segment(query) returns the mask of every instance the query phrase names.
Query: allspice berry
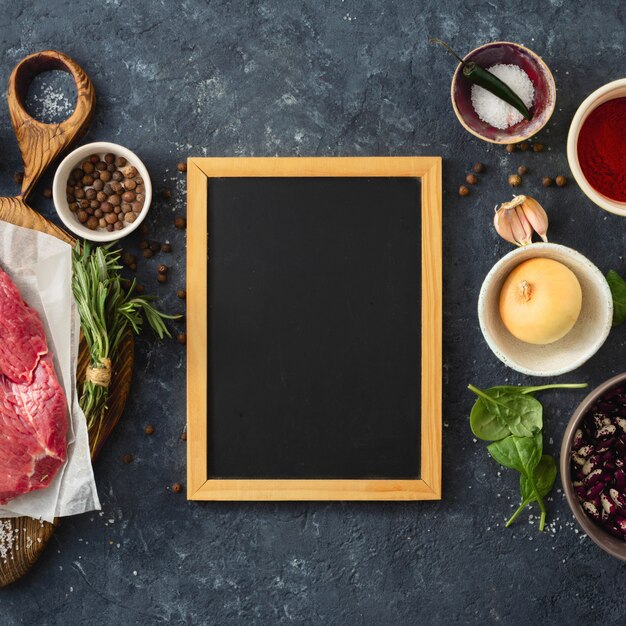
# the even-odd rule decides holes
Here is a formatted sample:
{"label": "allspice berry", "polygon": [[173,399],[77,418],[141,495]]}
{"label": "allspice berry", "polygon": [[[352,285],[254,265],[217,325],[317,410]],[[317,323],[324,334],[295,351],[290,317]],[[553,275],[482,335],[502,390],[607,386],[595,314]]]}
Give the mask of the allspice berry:
{"label": "allspice berry", "polygon": [[480,173],[484,172],[485,168],[484,164],[482,162],[478,162],[473,165],[472,170],[476,173]]}
{"label": "allspice berry", "polygon": [[154,254],[150,248],[143,249],[142,256],[147,259],[152,258]]}
{"label": "allspice berry", "polygon": [[560,175],[556,177],[555,181],[557,186],[560,187],[564,187],[567,183],[567,179],[564,175]]}
{"label": "allspice berry", "polygon": [[508,153],[512,153],[516,151],[517,147],[516,144],[507,144],[505,149]]}
{"label": "allspice berry", "polygon": [[186,333],[181,333],[177,336],[177,340],[179,344],[184,345],[186,344]]}
{"label": "allspice berry", "polygon": [[467,187],[463,185],[461,187],[460,185],[458,192],[460,196],[468,196],[470,192],[468,187]]}
{"label": "allspice berry", "polygon": [[528,168],[524,165],[520,165],[517,170],[518,174],[521,176],[522,176],[528,173]]}
{"label": "allspice berry", "polygon": [[528,142],[524,141],[523,143],[522,141],[519,145],[520,150],[525,152],[526,151],[530,148],[530,144]]}
{"label": "allspice berry", "polygon": [[157,277],[157,281],[162,284],[166,283],[168,280],[167,274],[162,273],[158,273]]}
{"label": "allspice berry", "polygon": [[23,172],[19,171],[15,171],[13,175],[13,180],[16,184],[21,185],[23,181],[24,176]]}
{"label": "allspice berry", "polygon": [[546,176],[542,178],[542,184],[544,187],[548,187],[552,186],[554,182],[552,178],[547,176]]}
{"label": "allspice berry", "polygon": [[165,243],[163,243],[161,247],[161,252],[166,253],[170,253],[171,251],[171,244],[167,242]]}
{"label": "allspice berry", "polygon": [[129,464],[133,462],[133,455],[129,453],[127,453],[122,456],[122,460],[124,464]]}
{"label": "allspice berry", "polygon": [[183,217],[177,217],[175,220],[175,227],[179,229],[183,229],[186,228],[186,219]]}
{"label": "allspice berry", "polygon": [[169,268],[168,266],[164,264],[160,264],[157,269],[158,273],[165,274],[168,272]]}
{"label": "allspice berry", "polygon": [[166,188],[161,191],[161,195],[163,199],[167,200],[171,199],[172,195],[172,194],[171,190]]}
{"label": "allspice berry", "polygon": [[184,162],[180,162],[177,164],[177,168],[179,172],[183,173],[187,171],[187,164]]}
{"label": "allspice berry", "polygon": [[478,181],[478,177],[474,174],[468,174],[466,177],[466,182],[471,185],[475,185]]}
{"label": "allspice berry", "polygon": [[147,435],[152,435],[155,431],[154,426],[152,425],[146,425],[144,429],[144,433]]}
{"label": "allspice berry", "polygon": [[186,299],[186,290],[182,289],[178,289],[176,293],[177,297],[183,300]]}
{"label": "allspice berry", "polygon": [[182,492],[183,491],[183,487],[181,483],[176,482],[171,485],[171,490],[172,492],[177,494]]}
{"label": "allspice berry", "polygon": [[535,143],[533,146],[533,151],[537,153],[543,151],[544,147],[542,143]]}
{"label": "allspice berry", "polygon": [[51,199],[52,197],[52,189],[48,188],[44,188],[42,192],[43,197],[47,199]]}
{"label": "allspice berry", "polygon": [[520,185],[522,181],[521,177],[517,174],[513,174],[508,177],[508,182],[510,186],[515,187],[519,186]]}

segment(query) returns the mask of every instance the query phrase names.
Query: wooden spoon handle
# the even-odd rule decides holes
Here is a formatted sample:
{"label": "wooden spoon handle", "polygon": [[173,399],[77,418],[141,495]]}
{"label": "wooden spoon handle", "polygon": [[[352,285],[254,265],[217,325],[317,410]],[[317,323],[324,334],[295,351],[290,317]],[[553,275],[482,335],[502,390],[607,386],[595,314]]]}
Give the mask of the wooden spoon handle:
{"label": "wooden spoon handle", "polygon": [[[11,117],[24,165],[24,177],[20,196],[25,200],[47,167],[76,139],[86,131],[94,112],[95,104],[95,91],[91,82],[83,70],[73,59],[57,51],[49,50],[29,55],[16,66],[10,76],[7,97]],[[75,110],[69,118],[58,124],[47,124],[37,121],[28,114],[25,108],[25,102],[29,86],[33,78],[40,73],[51,70],[62,70],[71,74],[75,83],[77,94]]]}

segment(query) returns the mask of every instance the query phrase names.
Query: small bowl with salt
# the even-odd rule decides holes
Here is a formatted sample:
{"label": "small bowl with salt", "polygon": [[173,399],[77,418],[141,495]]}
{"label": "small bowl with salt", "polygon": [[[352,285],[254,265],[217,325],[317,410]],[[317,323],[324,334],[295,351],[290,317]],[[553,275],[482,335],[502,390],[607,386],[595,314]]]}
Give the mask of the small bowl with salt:
{"label": "small bowl with salt", "polygon": [[463,74],[461,63],[457,68],[452,80],[451,93],[452,104],[456,115],[462,125],[466,130],[479,138],[492,143],[507,144],[523,141],[537,134],[546,124],[554,111],[556,99],[556,89],[554,79],[548,67],[539,56],[524,46],[510,42],[492,42],[477,48],[464,57],[464,62],[472,61],[490,71],[503,81],[520,97],[531,113],[533,119],[527,120],[514,107],[477,85],[472,84]]}

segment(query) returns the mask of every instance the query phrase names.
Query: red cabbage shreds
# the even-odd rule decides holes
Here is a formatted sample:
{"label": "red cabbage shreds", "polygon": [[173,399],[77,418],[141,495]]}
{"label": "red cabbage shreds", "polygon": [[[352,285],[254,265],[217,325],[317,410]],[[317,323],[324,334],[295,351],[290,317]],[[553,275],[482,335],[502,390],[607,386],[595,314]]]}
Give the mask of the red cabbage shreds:
{"label": "red cabbage shreds", "polygon": [[626,388],[621,384],[609,391],[595,403],[583,418],[575,434],[570,463],[572,478],[576,493],[584,511],[596,523],[612,535],[626,540],[626,476],[625,472],[626,452]]}

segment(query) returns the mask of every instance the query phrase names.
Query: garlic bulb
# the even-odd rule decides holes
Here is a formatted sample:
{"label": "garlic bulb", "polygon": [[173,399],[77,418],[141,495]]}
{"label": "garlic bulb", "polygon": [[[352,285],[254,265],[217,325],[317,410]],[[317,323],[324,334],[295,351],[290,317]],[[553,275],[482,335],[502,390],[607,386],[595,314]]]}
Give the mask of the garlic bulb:
{"label": "garlic bulb", "polygon": [[532,241],[533,233],[537,233],[543,241],[547,242],[548,217],[542,206],[534,199],[529,196],[519,195],[509,202],[503,203],[496,211],[494,218],[494,226],[500,236],[511,243],[520,246],[529,245]]}

